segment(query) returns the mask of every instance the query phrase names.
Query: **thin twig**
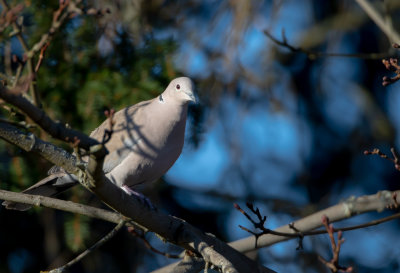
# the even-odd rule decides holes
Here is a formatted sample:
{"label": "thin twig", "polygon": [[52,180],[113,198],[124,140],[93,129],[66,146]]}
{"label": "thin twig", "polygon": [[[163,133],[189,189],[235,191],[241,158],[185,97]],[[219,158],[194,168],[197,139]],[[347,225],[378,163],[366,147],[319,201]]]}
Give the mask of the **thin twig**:
{"label": "thin twig", "polygon": [[80,261],[85,257],[95,250],[102,246],[105,243],[115,236],[120,229],[124,226],[126,222],[123,220],[121,220],[116,227],[112,229],[109,233],[97,242],[92,246],[83,252],[75,258],[63,266],[60,267],[49,271],[49,273],[59,273],[64,272],[64,271]]}
{"label": "thin twig", "polygon": [[[45,44],[50,42],[54,35],[59,29],[63,24],[66,19],[71,15],[69,11],[69,5],[73,6],[74,12],[77,8],[73,2],[69,0],[65,0],[67,1],[60,1],[60,5],[58,9],[53,13],[53,18],[52,23],[49,29],[46,33],[41,36],[40,40],[33,45],[31,49],[26,52],[27,58],[31,58],[45,46]],[[67,10],[64,12],[62,11]]]}
{"label": "thin twig", "polygon": [[[307,231],[301,231],[295,227],[295,223],[290,223],[289,226],[294,232],[291,233],[287,232],[280,232],[266,228],[264,227],[266,216],[261,216],[258,208],[254,209],[250,203],[248,206],[252,212],[256,215],[259,220],[259,222],[254,221],[239,205],[235,204],[234,203],[234,207],[242,213],[255,227],[262,231],[258,232],[255,232],[243,226],[239,225],[239,228],[255,236],[256,238],[256,244],[255,248],[258,248],[257,244],[258,238],[264,235],[268,234],[280,236],[285,237],[298,237],[300,241],[299,244],[298,249],[301,249],[302,239],[306,236],[310,236],[323,234],[328,233],[326,229],[321,230]],[[400,218],[400,213],[396,213],[396,214],[376,220],[370,221],[370,222],[352,226],[340,228],[332,228],[332,232],[341,232],[359,229],[380,224],[386,222],[396,219]],[[393,198],[395,205],[397,201],[396,196],[398,195],[394,195]],[[393,208],[397,208],[399,206],[393,205]]]}
{"label": "thin twig", "polygon": [[54,122],[45,112],[37,107],[31,103],[24,97],[16,94],[15,90],[10,90],[0,85],[0,98],[9,103],[15,106],[25,114],[43,129],[55,138],[68,142],[73,143],[76,141],[75,137],[80,140],[79,147],[84,149],[89,150],[91,146],[99,144],[96,140],[91,138],[79,131],[67,128],[64,124]]}
{"label": "thin twig", "polygon": [[303,249],[303,245],[304,233],[299,230],[295,227],[294,223],[292,222],[293,223],[289,223],[289,227],[293,230],[299,235],[298,246],[297,245],[296,250],[301,250]]}
{"label": "thin twig", "polygon": [[24,64],[20,62],[18,62],[18,65],[17,70],[14,77],[13,81],[12,88],[16,87],[19,80],[21,76],[23,70]]}
{"label": "thin twig", "polygon": [[44,54],[50,43],[51,42],[46,42],[48,43],[45,43],[43,47],[41,49],[38,61],[35,68],[35,73],[37,73],[41,65],[44,58]]}
{"label": "thin twig", "polygon": [[377,155],[384,159],[386,159],[394,163],[395,169],[399,171],[400,171],[399,157],[398,157],[396,152],[394,148],[393,147],[390,149],[392,154],[393,158],[390,157],[384,153],[379,150],[380,149],[375,148],[371,151],[366,150],[364,151],[364,155]]}
{"label": "thin twig", "polygon": [[[395,76],[393,77],[384,76],[383,79],[382,84],[383,86],[387,86],[400,80],[400,65],[398,65],[398,59],[394,58],[390,58],[388,59],[382,59],[382,62],[386,69],[395,73]],[[400,45],[396,43],[392,44],[393,48],[398,49],[400,48]]]}
{"label": "thin twig", "polygon": [[114,109],[109,109],[111,110],[105,110],[104,113],[108,120],[109,124],[109,129],[107,129],[104,131],[103,138],[101,143],[104,144],[106,144],[111,138],[114,131],[113,132],[113,127],[115,123],[114,121],[114,117],[115,111]]}
{"label": "thin twig", "polygon": [[181,258],[180,255],[176,255],[165,252],[163,252],[153,247],[150,243],[145,237],[145,233],[143,232],[140,233],[136,231],[136,228],[132,226],[133,227],[128,227],[128,232],[132,234],[138,238],[140,238],[148,249],[156,253],[164,256],[168,258],[178,259]]}
{"label": "thin twig", "polygon": [[[22,30],[20,25],[14,20],[12,23],[14,29],[13,34],[15,34],[21,45],[25,53],[29,53],[29,47],[27,43],[22,34]],[[30,83],[29,90],[30,90],[34,105],[40,107],[40,101],[38,93],[36,89],[36,85],[34,80]],[[27,63],[28,70],[28,74],[30,78],[34,78],[34,68],[33,61],[31,57],[28,57],[26,61]],[[3,7],[7,13],[10,9],[9,5],[7,4],[6,0],[0,0]]]}
{"label": "thin twig", "polygon": [[284,29],[282,29],[282,41],[281,41],[274,37],[271,33],[266,30],[263,31],[265,35],[275,43],[280,46],[284,47],[295,53],[301,53],[306,55],[310,59],[333,57],[356,58],[365,59],[370,59],[374,60],[388,57],[390,55],[387,53],[358,53],[350,54],[340,53],[324,52],[320,52],[304,49],[300,47],[296,47],[288,43],[286,38]]}
{"label": "thin twig", "polygon": [[344,240],[342,237],[342,233],[340,230],[337,234],[337,244],[334,237],[334,230],[333,225],[329,223],[329,219],[325,214],[322,218],[322,222],[329,236],[333,254],[332,260],[328,261],[323,258],[324,257],[318,256],[319,260],[327,266],[333,273],[340,272],[353,272],[353,268],[351,267],[347,267],[339,265],[339,256],[341,247],[344,242]]}
{"label": "thin twig", "polygon": [[[21,13],[24,8],[24,4],[18,4],[11,8],[8,7],[7,3],[2,0],[1,3],[3,7],[0,16],[0,33],[4,31],[10,24],[12,25],[18,18],[19,14]],[[15,31],[15,27],[13,31],[10,34],[11,37]]]}

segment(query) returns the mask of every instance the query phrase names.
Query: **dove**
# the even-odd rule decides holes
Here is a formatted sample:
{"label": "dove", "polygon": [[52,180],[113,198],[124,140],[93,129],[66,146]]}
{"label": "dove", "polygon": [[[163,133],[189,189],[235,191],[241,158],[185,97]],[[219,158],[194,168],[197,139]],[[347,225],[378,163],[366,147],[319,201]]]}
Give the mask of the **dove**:
{"label": "dove", "polygon": [[[120,110],[114,114],[113,119],[114,124],[112,136],[105,145],[109,152],[104,159],[103,170],[106,176],[115,184],[128,193],[142,196],[133,190],[140,185],[148,184],[163,176],[172,166],[180,155],[183,147],[188,107],[189,102],[196,102],[193,83],[190,78],[180,77],[171,81],[165,91],[156,98],[138,103]],[[76,177],[57,166],[53,166],[48,172],[48,176],[22,192],[25,193],[52,197],[79,183]],[[101,143],[106,131],[110,129],[110,120],[106,120],[89,135]],[[8,209],[25,210],[30,209],[31,205],[6,201],[2,204]]]}

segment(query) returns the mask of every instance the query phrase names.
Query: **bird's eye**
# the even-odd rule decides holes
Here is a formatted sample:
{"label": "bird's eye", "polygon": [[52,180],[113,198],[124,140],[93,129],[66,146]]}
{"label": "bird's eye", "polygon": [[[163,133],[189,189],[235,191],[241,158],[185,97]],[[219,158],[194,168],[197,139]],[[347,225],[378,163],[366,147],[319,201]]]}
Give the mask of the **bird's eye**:
{"label": "bird's eye", "polygon": [[177,91],[178,90],[180,89],[180,85],[178,83],[176,86]]}

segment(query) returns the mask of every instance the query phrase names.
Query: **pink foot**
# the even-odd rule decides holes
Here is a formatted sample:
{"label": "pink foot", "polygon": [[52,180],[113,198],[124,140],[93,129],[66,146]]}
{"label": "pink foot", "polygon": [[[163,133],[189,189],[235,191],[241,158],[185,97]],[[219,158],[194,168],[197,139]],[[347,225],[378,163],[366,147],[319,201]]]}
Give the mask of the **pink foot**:
{"label": "pink foot", "polygon": [[141,193],[133,190],[127,186],[125,185],[124,185],[120,187],[122,188],[121,189],[125,191],[128,195],[134,195],[139,198],[139,199],[143,204],[147,206],[151,209],[154,210],[156,210],[156,208],[151,202],[148,198]]}

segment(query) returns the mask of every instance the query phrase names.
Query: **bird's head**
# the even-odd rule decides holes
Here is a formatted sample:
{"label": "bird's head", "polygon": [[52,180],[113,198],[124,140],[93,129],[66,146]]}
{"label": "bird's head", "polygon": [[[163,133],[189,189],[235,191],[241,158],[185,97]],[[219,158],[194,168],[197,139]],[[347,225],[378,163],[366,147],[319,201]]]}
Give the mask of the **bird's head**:
{"label": "bird's head", "polygon": [[184,103],[190,101],[197,103],[196,102],[196,98],[194,92],[194,85],[191,79],[187,77],[180,77],[171,81],[167,89],[169,95]]}

